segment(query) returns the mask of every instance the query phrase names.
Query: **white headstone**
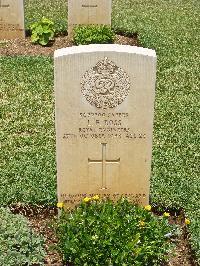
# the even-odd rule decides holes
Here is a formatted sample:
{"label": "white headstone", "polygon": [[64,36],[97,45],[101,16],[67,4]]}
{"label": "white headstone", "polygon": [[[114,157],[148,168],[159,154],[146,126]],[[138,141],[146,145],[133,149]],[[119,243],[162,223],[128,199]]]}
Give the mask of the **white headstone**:
{"label": "white headstone", "polygon": [[156,75],[156,55],[153,50],[131,46],[113,45],[89,45],[62,49],[55,51],[55,84],[56,108],[57,167],[58,197],[59,203],[64,201],[70,204],[77,204],[83,197],[97,194],[113,198],[121,195],[128,196],[140,204],[149,204],[149,183],[151,168],[152,142],[155,85]]}
{"label": "white headstone", "polygon": [[112,4],[112,0],[68,0],[68,33],[71,37],[73,29],[73,28],[78,25],[88,25],[92,24],[105,25],[111,25],[111,16]]}
{"label": "white headstone", "polygon": [[23,38],[25,37],[24,20],[24,5],[23,0],[0,0],[0,39],[10,39]]}

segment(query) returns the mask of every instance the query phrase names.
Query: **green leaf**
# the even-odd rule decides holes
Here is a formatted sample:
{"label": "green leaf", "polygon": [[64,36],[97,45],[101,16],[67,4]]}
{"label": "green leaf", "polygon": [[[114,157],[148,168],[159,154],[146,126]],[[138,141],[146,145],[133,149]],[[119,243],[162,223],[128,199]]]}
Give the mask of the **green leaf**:
{"label": "green leaf", "polygon": [[32,32],[31,37],[31,41],[34,43],[38,43],[44,46],[48,44],[50,41],[54,39],[55,32],[54,23],[48,19],[43,17],[41,21],[36,22],[31,25],[30,28]]}

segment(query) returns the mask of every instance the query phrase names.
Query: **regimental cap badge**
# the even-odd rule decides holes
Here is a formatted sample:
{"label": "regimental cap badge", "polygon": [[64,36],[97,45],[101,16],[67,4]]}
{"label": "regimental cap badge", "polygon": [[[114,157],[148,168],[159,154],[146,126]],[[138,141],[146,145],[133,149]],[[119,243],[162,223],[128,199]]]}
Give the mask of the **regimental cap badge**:
{"label": "regimental cap badge", "polygon": [[126,72],[121,68],[111,61],[106,57],[100,61],[93,67],[86,72],[82,79],[81,84],[81,91],[82,93],[90,104],[98,108],[104,109],[113,108],[117,106],[123,102],[129,93],[130,89],[130,78]]}
{"label": "regimental cap badge", "polygon": [[99,74],[105,75],[106,74],[114,74],[115,70],[117,70],[118,67],[111,61],[108,61],[110,60],[106,57],[105,56],[104,60],[98,62],[94,68],[92,69],[95,71]]}

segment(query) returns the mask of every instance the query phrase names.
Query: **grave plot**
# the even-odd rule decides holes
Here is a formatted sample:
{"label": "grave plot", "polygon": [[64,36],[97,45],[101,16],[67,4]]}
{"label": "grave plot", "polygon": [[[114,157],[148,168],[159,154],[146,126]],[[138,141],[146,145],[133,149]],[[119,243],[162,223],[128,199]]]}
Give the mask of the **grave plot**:
{"label": "grave plot", "polygon": [[[146,179],[146,185],[150,181],[150,202],[153,212],[160,217],[165,213],[169,222],[178,224],[182,229],[182,234],[175,252],[177,256],[170,259],[169,265],[194,265],[199,259],[199,166],[198,162],[199,146],[198,126],[199,114],[199,93],[198,64],[199,60],[198,45],[198,20],[199,6],[192,1],[167,3],[161,0],[158,5],[149,1],[114,1],[112,5],[112,27],[116,30],[123,30],[130,33],[137,32],[142,46],[155,49],[158,56],[157,79],[155,109],[153,148],[151,180]],[[46,248],[51,243],[57,243],[53,233],[49,228],[49,223],[57,217],[57,210],[46,207],[40,212],[39,206],[34,213],[34,205],[56,206],[57,199],[56,192],[55,143],[54,118],[53,73],[53,57],[5,57],[1,55],[37,55],[42,53],[51,55],[55,49],[70,45],[69,39],[58,37],[59,44],[55,42],[55,46],[46,48],[32,45],[28,51],[28,40],[0,41],[0,70],[2,74],[0,98],[2,109],[1,149],[0,153],[2,158],[0,196],[1,205],[10,208],[14,214],[19,212],[28,217],[34,230],[46,236]],[[116,193],[119,189],[114,186],[121,182],[119,174],[123,165],[130,161],[129,157],[125,158],[118,147],[126,146],[127,150],[131,149],[131,140],[129,148],[119,137],[119,133],[115,142],[105,140],[105,132],[109,129],[124,128],[122,135],[129,133],[124,125],[130,125],[129,117],[120,116],[115,119],[103,116],[93,119],[81,110],[78,114],[78,121],[75,126],[72,119],[77,118],[74,113],[70,121],[71,125],[67,130],[74,130],[78,137],[85,143],[92,141],[94,148],[89,144],[85,146],[74,160],[78,164],[83,153],[87,155],[85,160],[80,161],[87,166],[89,180],[84,180],[84,187],[86,183],[105,191],[113,188]],[[80,92],[81,106],[85,105],[90,109],[98,108],[96,113],[108,114],[108,109],[123,108],[128,103],[133,91],[131,86],[135,84],[132,80],[131,75],[124,62],[124,58],[118,59],[110,55],[97,58],[81,73]],[[116,107],[113,102],[110,106],[104,101],[96,104],[93,98],[88,100],[90,89],[87,82],[89,76],[89,83],[94,81],[90,73],[97,75],[98,62],[106,66],[105,60],[111,66],[115,66],[115,74],[124,73],[131,85],[127,94],[123,92],[123,98]],[[25,19],[39,19],[44,15],[56,20],[61,18],[60,6],[66,6],[66,1],[60,1],[58,6],[56,1],[37,1],[31,2],[27,0],[25,4],[26,8]],[[146,152],[138,148],[147,145],[147,139],[137,139],[137,135],[133,134],[134,138],[133,146],[137,154]],[[49,251],[44,262],[50,264],[62,262],[60,256]],[[66,132],[62,144],[70,143],[71,147],[78,141]],[[75,203],[78,197],[84,197],[86,193],[69,195],[67,191],[68,198],[63,199]],[[11,222],[17,220],[12,216],[11,220],[7,212],[3,211],[4,225],[8,224],[6,218]],[[78,63],[74,76],[78,74],[83,65]],[[25,231],[32,236],[33,243],[36,235],[24,227]],[[90,198],[96,197],[91,192],[85,200],[90,203]],[[3,8],[8,8],[6,1],[1,0]],[[71,109],[77,107],[77,103],[74,99]],[[146,225],[144,221],[139,221],[140,228]],[[84,10],[97,9],[87,5]],[[44,247],[41,240],[40,248],[41,252]],[[106,131],[96,133],[97,129]],[[75,191],[83,186],[74,187]],[[98,83],[98,92],[102,90]],[[31,253],[32,246],[28,245],[29,249]],[[20,48],[15,46],[21,42]],[[135,106],[143,103],[136,102]],[[16,239],[11,237],[5,240]],[[1,265],[10,265],[6,262]],[[139,197],[144,196],[138,192]],[[122,89],[127,90],[127,85]],[[111,93],[111,89],[105,89]],[[138,182],[134,178],[134,184]],[[108,69],[104,68],[105,74]],[[97,239],[95,234],[93,240]],[[81,127],[76,128],[80,123]]]}

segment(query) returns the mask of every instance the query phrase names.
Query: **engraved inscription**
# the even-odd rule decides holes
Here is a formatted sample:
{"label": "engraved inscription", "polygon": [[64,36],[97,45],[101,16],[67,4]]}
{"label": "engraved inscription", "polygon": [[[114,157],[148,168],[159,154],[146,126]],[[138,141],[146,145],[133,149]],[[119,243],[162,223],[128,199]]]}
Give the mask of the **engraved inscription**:
{"label": "engraved inscription", "polygon": [[76,133],[64,132],[63,139],[70,141],[75,141],[78,139],[84,140],[89,139],[100,139],[105,142],[108,139],[122,139],[130,141],[139,140],[147,140],[148,135],[147,137],[146,133],[139,130],[132,130],[128,125],[129,117],[129,113],[114,113],[110,112],[106,113],[102,112],[97,113],[89,112],[84,112],[79,115],[80,119],[80,123]]}
{"label": "engraved inscription", "polygon": [[129,93],[130,89],[130,78],[126,72],[121,68],[111,61],[106,57],[101,61],[99,61],[96,65],[86,72],[82,79],[81,84],[81,91],[85,97],[88,102],[92,105],[98,108],[104,109],[113,108],[117,106],[123,102]]}
{"label": "engraved inscription", "polygon": [[[128,198],[133,202],[141,205],[142,199],[144,199],[148,196],[146,194],[142,193],[138,194],[128,193],[123,193],[121,194],[117,193],[113,194],[109,193],[100,193],[99,196],[105,198],[110,198],[113,200],[117,200],[122,197],[124,197]],[[79,204],[82,199],[86,197],[92,197],[96,195],[96,194],[81,193],[79,194],[72,194],[62,193],[60,196],[65,203],[70,204]]]}
{"label": "engraved inscription", "polygon": [[83,3],[82,7],[87,8],[97,8],[99,6],[97,5],[84,5]]}
{"label": "engraved inscription", "polygon": [[69,139],[67,140],[71,139],[69,140],[76,139],[77,139],[77,136],[74,134],[69,134],[65,133],[63,137],[63,139]]}
{"label": "engraved inscription", "polygon": [[11,6],[8,4],[4,4],[3,5],[2,0],[0,0],[0,8],[9,8]]}
{"label": "engraved inscription", "polygon": [[0,30],[4,31],[8,30],[6,31],[22,31],[24,30],[18,28],[20,27],[19,24],[11,24],[3,22],[2,18],[1,20],[0,18]]}
{"label": "engraved inscription", "polygon": [[89,112],[88,113],[82,112],[84,113],[80,113],[80,117],[83,118],[91,118],[96,117],[111,118],[124,118],[128,117],[128,113],[107,113],[97,112],[99,113]]}

